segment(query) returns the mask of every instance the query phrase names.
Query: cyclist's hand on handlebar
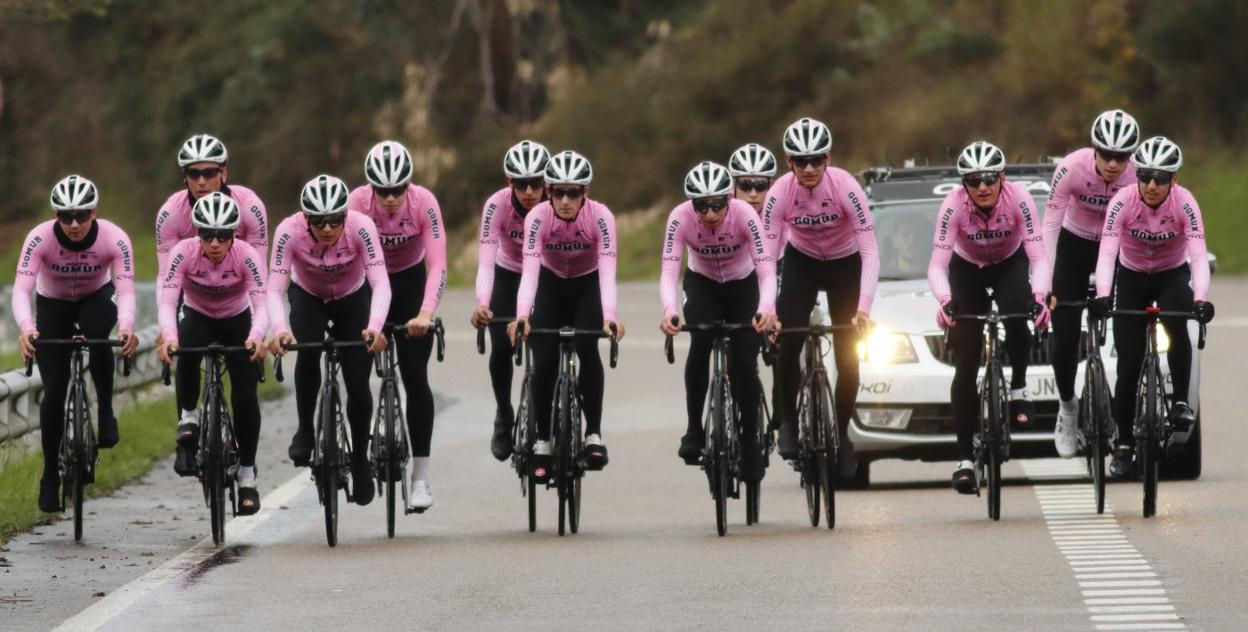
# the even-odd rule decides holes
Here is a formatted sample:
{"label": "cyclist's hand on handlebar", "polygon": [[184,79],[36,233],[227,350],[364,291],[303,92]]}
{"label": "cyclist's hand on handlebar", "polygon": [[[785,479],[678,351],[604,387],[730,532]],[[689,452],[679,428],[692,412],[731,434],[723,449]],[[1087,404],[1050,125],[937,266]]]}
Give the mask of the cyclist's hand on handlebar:
{"label": "cyclist's hand on handlebar", "polygon": [[253,363],[259,362],[263,360],[266,354],[266,348],[261,340],[253,339],[248,339],[244,344],[244,346],[253,352],[250,357],[250,361]]}
{"label": "cyclist's hand on handlebar", "polygon": [[169,341],[163,341],[157,346],[156,350],[158,358],[161,362],[167,365],[172,364],[172,354],[177,352],[179,348],[179,344],[178,341],[171,340]]}
{"label": "cyclist's hand on handlebar", "polygon": [[487,326],[493,318],[493,312],[485,305],[478,305],[470,317],[470,324],[473,326],[478,328]]}
{"label": "cyclist's hand on handlebar", "polygon": [[1107,296],[1104,297],[1097,297],[1090,302],[1089,307],[1090,311],[1098,318],[1107,318],[1112,310],[1112,299]]}
{"label": "cyclist's hand on handlebar", "polygon": [[119,331],[119,337],[124,341],[120,352],[126,357],[133,357],[138,345],[139,341],[138,337],[129,331]]}
{"label": "cyclist's hand on handlebar", "polygon": [[407,321],[406,326],[408,335],[412,337],[418,337],[428,335],[433,317],[431,312],[423,309],[416,317]]}
{"label": "cyclist's hand on handlebar", "polygon": [[659,328],[666,336],[674,336],[678,334],[682,323],[680,317],[677,315],[666,315],[660,322]]}
{"label": "cyclist's hand on handlebar", "polygon": [[608,337],[618,342],[624,337],[624,328],[622,324],[616,321],[604,320],[603,325],[603,331],[608,334]]}
{"label": "cyclist's hand on handlebar", "polygon": [[775,314],[756,313],[752,321],[756,332],[763,333],[778,328],[778,321]]}
{"label": "cyclist's hand on handlebar", "polygon": [[[375,353],[385,349],[387,345],[387,339],[378,332],[371,329],[362,330],[362,339],[368,343],[366,350],[370,353]],[[410,330],[410,322],[409,324],[409,332]]]}
{"label": "cyclist's hand on handlebar", "polygon": [[851,323],[856,329],[860,333],[866,334],[874,325],[866,312],[858,311],[855,316],[851,319]]}
{"label": "cyclist's hand on handlebar", "polygon": [[269,351],[279,358],[285,356],[287,351],[283,346],[290,344],[294,341],[293,337],[289,332],[285,332],[272,337],[268,343]]}
{"label": "cyclist's hand on handlebar", "polygon": [[1033,321],[1037,330],[1043,330],[1048,328],[1051,320],[1051,312],[1045,296],[1042,294],[1034,294],[1035,303],[1032,307]]}
{"label": "cyclist's hand on handlebar", "polygon": [[953,317],[955,313],[955,307],[952,300],[945,300],[940,306],[937,312],[936,319],[938,326],[942,329],[950,329],[954,323]]}
{"label": "cyclist's hand on handlebar", "polygon": [[28,360],[34,356],[35,352],[34,342],[39,336],[39,332],[35,330],[31,330],[19,336],[18,341],[21,354],[24,360]]}
{"label": "cyclist's hand on handlebar", "polygon": [[1193,307],[1193,313],[1198,321],[1203,324],[1209,323],[1214,317],[1215,312],[1213,303],[1207,301],[1199,300],[1194,302]]}
{"label": "cyclist's hand on handlebar", "polygon": [[528,337],[530,330],[529,322],[527,317],[519,317],[507,325],[507,333],[511,344],[514,348],[518,338],[523,339]]}

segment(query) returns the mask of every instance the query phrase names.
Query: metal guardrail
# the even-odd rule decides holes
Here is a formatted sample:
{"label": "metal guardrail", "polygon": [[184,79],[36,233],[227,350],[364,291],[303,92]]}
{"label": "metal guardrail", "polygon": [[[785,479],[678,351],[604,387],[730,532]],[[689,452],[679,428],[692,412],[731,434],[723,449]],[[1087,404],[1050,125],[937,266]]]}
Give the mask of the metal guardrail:
{"label": "metal guardrail", "polygon": [[[32,376],[27,378],[24,367],[0,373],[0,445],[39,428],[39,404],[42,399],[42,380],[37,368]],[[131,390],[160,380],[161,364],[155,353],[155,340],[160,328],[155,325],[149,325],[138,332],[140,344],[134,356],[131,374],[127,376],[122,375],[122,362],[117,362],[114,386],[115,393]],[[92,390],[93,402],[95,397],[94,388],[88,378],[88,388]]]}

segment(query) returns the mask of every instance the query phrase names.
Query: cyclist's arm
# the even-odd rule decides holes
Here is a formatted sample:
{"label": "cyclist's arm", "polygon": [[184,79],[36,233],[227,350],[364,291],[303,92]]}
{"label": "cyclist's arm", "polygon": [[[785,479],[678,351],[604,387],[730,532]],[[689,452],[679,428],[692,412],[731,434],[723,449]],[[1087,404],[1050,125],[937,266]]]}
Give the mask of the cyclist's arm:
{"label": "cyclist's arm", "polygon": [[683,234],[680,230],[681,223],[677,206],[669,215],[664,235],[664,244],[661,257],[660,296],[665,318],[678,314],[678,285],[685,243]]}
{"label": "cyclist's arm", "polygon": [[290,230],[290,223],[288,219],[280,224],[274,236],[274,247],[270,256],[269,274],[267,279],[269,283],[265,293],[268,317],[274,336],[290,333],[283,299],[290,281],[292,264],[294,236]]}
{"label": "cyclist's arm", "polygon": [[497,232],[497,227],[506,221],[503,217],[503,205],[497,193],[486,202],[483,208],[479,232],[478,251],[478,267],[475,288],[477,305],[489,306],[491,298],[498,250],[500,246],[500,238]]}
{"label": "cyclist's arm", "polygon": [[544,203],[531,212],[526,220],[526,241],[524,246],[522,272],[517,298],[517,308],[516,315],[517,319],[527,319],[531,314],[536,294],[541,265],[541,254],[544,247],[544,227],[549,221],[549,215],[554,211],[549,211],[549,204]]}
{"label": "cyclist's arm", "polygon": [[1209,266],[1203,221],[1200,209],[1195,200],[1190,195],[1183,201],[1184,223],[1187,251],[1191,269],[1193,294],[1196,301],[1207,301],[1211,274]]}
{"label": "cyclist's arm", "polygon": [[761,229],[761,221],[751,207],[746,204],[742,204],[745,208],[747,220],[740,224],[744,230],[755,271],[759,288],[759,303],[756,311],[761,314],[768,315],[775,314],[775,306],[777,289],[775,260],[767,254],[766,248]]}
{"label": "cyclist's arm", "polygon": [[432,314],[437,309],[444,294],[447,277],[447,246],[444,223],[438,202],[431,192],[424,191],[426,199],[421,205],[425,208],[421,214],[422,232],[421,238],[426,251],[427,274],[421,310]]}
{"label": "cyclist's arm", "polygon": [[1121,216],[1125,211],[1127,204],[1126,194],[1134,192],[1135,187],[1126,187],[1111,200],[1102,229],[1095,274],[1096,298],[1108,297],[1111,290],[1120,247],[1120,230]]}
{"label": "cyclist's arm", "polygon": [[[352,237],[361,241],[360,250],[365,258],[365,274],[371,289],[371,299],[368,323],[368,329],[381,333],[388,312],[391,299],[391,289],[383,254],[376,238],[377,231],[373,219],[358,213],[353,215],[359,223],[360,231],[353,231]],[[378,243],[378,248],[372,245]]]}
{"label": "cyclist's arm", "polygon": [[37,279],[42,267],[42,244],[47,243],[50,233],[46,236],[40,234],[40,225],[29,232],[19,255],[11,297],[11,311],[20,331],[24,334],[36,329],[31,302],[31,293],[35,288]]}
{"label": "cyclist's arm", "polygon": [[841,190],[845,191],[846,198],[843,202],[847,210],[851,210],[850,220],[859,251],[861,261],[860,282],[860,293],[857,310],[865,314],[870,314],[878,282],[880,266],[879,251],[871,213],[865,192],[852,176],[844,178],[846,185]]}
{"label": "cyclist's arm", "polygon": [[1042,235],[1048,266],[1052,269],[1055,263],[1058,239],[1063,221],[1070,198],[1070,184],[1074,177],[1067,177],[1070,173],[1070,167],[1064,159],[1055,172],[1051,184],[1050,192],[1045,207]]}
{"label": "cyclist's arm", "polygon": [[[252,246],[262,261],[269,247],[267,221],[267,210],[264,204],[256,194],[248,189],[246,195],[240,196],[239,204],[243,216],[242,226],[244,230],[244,241]],[[242,187],[232,187],[233,191]]]}
{"label": "cyclist's arm", "polygon": [[133,333],[137,309],[134,281],[134,272],[133,249],[130,239],[124,231],[114,225],[108,224],[114,232],[110,241],[115,251],[111,266],[118,316],[118,327],[120,331]]}
{"label": "cyclist's arm", "polygon": [[950,197],[946,197],[940,208],[933,241],[931,258],[929,262],[928,275],[929,286],[938,302],[942,305],[951,300],[951,290],[948,278],[948,269],[952,258],[956,236],[954,221],[956,209]]}
{"label": "cyclist's arm", "polygon": [[185,191],[180,191],[170,196],[159,210],[156,218],[155,229],[158,270],[164,270],[167,266],[170,253],[180,239],[178,235],[178,217],[181,203],[189,194]]}
{"label": "cyclist's arm", "polygon": [[596,225],[599,235],[598,270],[600,290],[600,299],[604,320],[609,321],[616,321],[618,293],[616,280],[617,264],[617,236],[613,214],[603,205],[599,205],[601,210],[596,219]]}
{"label": "cyclist's arm", "polygon": [[1051,290],[1052,282],[1052,276],[1041,232],[1038,228],[1034,211],[1031,206],[1030,196],[1024,192],[1016,207],[1021,215],[1024,232],[1023,239],[1023,247],[1029,261],[1030,282],[1033,295],[1038,302],[1043,302]]}
{"label": "cyclist's arm", "polygon": [[184,241],[175,248],[169,260],[169,265],[160,271],[158,279],[160,283],[157,295],[157,310],[158,324],[164,341],[178,342],[177,319],[177,306],[178,298],[181,293],[184,277],[184,265],[188,260],[183,244],[188,243]]}
{"label": "cyclist's arm", "polygon": [[266,300],[266,279],[262,256],[249,244],[242,244],[242,261],[243,265],[240,274],[246,278],[249,305],[251,310],[251,325],[247,339],[262,341],[268,328],[269,321]]}
{"label": "cyclist's arm", "polygon": [[790,204],[786,193],[788,186],[781,186],[780,180],[769,189],[764,205],[763,213],[761,218],[767,254],[774,260],[779,259],[784,249],[787,236],[787,228],[784,224],[787,220],[786,211]]}

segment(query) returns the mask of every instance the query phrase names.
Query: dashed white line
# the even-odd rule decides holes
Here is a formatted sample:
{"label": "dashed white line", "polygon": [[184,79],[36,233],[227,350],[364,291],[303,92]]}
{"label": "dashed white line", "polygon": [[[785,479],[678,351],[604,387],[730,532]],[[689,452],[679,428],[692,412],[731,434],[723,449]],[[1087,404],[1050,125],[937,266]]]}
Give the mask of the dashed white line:
{"label": "dashed white line", "polygon": [[[1090,621],[1097,630],[1184,630],[1186,626],[1168,597],[1158,574],[1124,534],[1113,515],[1112,506],[1106,502],[1104,515],[1095,513],[1095,493],[1085,484],[1036,486],[1034,490],[1055,545],[1068,561],[1085,602]],[[1051,461],[1023,461],[1023,470],[1030,479],[1065,479],[1086,477],[1083,460]]]}

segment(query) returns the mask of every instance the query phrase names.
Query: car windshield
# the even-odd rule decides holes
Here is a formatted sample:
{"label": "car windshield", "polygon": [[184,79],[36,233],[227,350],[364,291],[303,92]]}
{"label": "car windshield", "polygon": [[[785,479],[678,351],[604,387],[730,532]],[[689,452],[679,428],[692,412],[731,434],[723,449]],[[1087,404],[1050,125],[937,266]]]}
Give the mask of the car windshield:
{"label": "car windshield", "polygon": [[[885,281],[919,279],[926,277],[935,225],[941,199],[878,204],[871,207],[881,260],[880,279]],[[1034,201],[1042,217],[1045,198],[1035,197]]]}

